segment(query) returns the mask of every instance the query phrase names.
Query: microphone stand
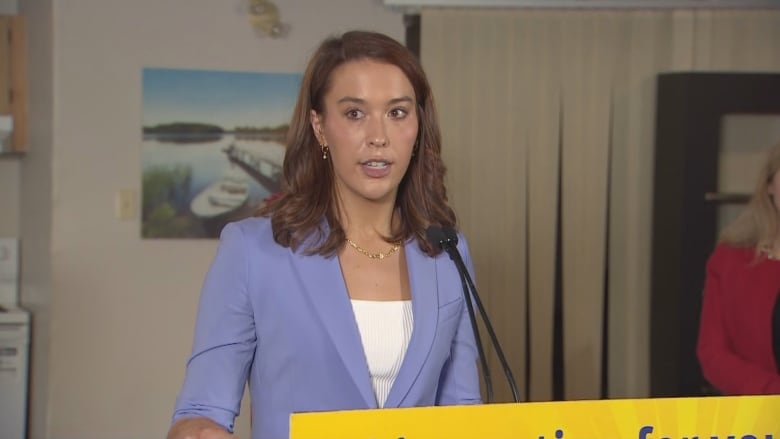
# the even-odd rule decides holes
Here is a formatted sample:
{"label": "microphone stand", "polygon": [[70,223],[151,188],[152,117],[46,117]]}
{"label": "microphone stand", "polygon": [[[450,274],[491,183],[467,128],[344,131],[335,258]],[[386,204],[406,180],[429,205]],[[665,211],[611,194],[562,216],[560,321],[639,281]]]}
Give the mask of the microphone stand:
{"label": "microphone stand", "polygon": [[482,318],[491,341],[494,347],[511,390],[514,402],[519,402],[519,396],[513,376],[510,368],[477,292],[477,290],[461,256],[457,249],[457,234],[452,228],[443,228],[431,225],[426,232],[429,241],[440,246],[448,254],[455,264],[460,275],[466,297],[466,302],[483,370],[483,377],[485,381],[488,402],[492,402],[492,387],[484,356],[471,302],[468,296],[472,297]]}
{"label": "microphone stand", "polygon": [[483,349],[474,311],[472,301],[470,297],[467,277],[458,269],[462,285],[464,298],[466,305],[473,333],[475,337],[475,341],[482,371],[483,380],[485,384],[486,398],[488,403],[492,402],[493,396],[492,381],[487,363],[486,356]]}

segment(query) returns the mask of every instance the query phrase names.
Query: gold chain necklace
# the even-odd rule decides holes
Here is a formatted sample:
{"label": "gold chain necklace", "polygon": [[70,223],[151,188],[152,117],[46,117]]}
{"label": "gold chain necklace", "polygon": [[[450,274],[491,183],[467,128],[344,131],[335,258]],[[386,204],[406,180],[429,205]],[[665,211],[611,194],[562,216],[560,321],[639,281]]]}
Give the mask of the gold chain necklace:
{"label": "gold chain necklace", "polygon": [[353,248],[362,254],[372,259],[383,259],[388,257],[399,250],[400,244],[396,243],[385,253],[380,252],[376,253],[369,252],[361,247],[349,238],[346,238],[347,243]]}

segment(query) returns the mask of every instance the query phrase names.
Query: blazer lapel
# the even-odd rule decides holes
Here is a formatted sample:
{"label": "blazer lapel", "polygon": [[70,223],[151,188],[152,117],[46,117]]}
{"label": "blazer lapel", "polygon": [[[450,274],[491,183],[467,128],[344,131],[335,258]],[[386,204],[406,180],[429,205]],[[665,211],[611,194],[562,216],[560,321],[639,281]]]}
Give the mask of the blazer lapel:
{"label": "blazer lapel", "polygon": [[368,408],[376,408],[377,405],[357,325],[343,278],[340,265],[337,257],[326,258],[314,255],[310,256],[296,254],[299,263],[302,281],[305,287],[306,293],[311,300],[314,308],[323,326],[329,335],[346,368],[364,399]]}
{"label": "blazer lapel", "polygon": [[436,261],[421,251],[416,241],[410,240],[405,245],[407,264],[410,280],[414,326],[409,344],[400,369],[385,403],[385,407],[398,407],[411,389],[420,373],[431,349],[433,344],[438,318],[438,294],[436,272]]}

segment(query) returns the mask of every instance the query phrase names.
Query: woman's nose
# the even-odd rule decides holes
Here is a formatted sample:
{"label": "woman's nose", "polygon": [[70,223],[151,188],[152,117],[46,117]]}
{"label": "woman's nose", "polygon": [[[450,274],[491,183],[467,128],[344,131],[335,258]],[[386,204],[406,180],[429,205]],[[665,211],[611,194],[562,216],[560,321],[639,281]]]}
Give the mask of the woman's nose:
{"label": "woman's nose", "polygon": [[371,146],[382,147],[386,146],[388,142],[387,139],[387,135],[385,127],[384,120],[380,119],[374,121],[371,125],[368,134],[369,143]]}

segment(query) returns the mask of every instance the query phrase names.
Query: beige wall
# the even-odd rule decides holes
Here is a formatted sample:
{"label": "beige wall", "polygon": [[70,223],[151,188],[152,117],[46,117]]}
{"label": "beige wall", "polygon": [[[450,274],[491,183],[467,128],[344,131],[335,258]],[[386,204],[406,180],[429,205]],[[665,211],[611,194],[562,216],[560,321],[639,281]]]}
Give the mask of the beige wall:
{"label": "beige wall", "polygon": [[19,9],[18,0],[0,0],[0,15],[12,15],[18,13]]}
{"label": "beige wall", "polygon": [[0,157],[0,236],[7,237],[18,236],[19,230],[19,193],[20,167],[19,159],[16,157]]}
{"label": "beige wall", "polygon": [[21,161],[19,208],[22,265],[21,292],[23,306],[33,313],[32,343],[31,350],[30,426],[29,437],[34,439],[45,438],[49,388],[48,384],[51,296],[51,251],[52,174],[53,74],[51,12],[53,0],[26,0],[21,4],[20,13],[27,17],[29,100],[28,106],[29,128],[29,150]]}
{"label": "beige wall", "polygon": [[[0,237],[18,236],[19,232],[19,196],[20,164],[18,158],[14,157],[0,157]],[[18,12],[17,0],[0,0],[0,15],[12,15]]]}
{"label": "beige wall", "polygon": [[[3,167],[0,183],[11,186],[0,202],[20,206],[18,217],[0,211],[0,232],[21,233],[25,254],[23,284],[25,305],[36,313],[31,437],[36,438],[77,439],[162,437],[165,433],[190,346],[197,298],[202,279],[215,249],[216,241],[149,241],[139,239],[140,221],[120,221],[114,217],[114,196],[119,189],[140,190],[141,70],[146,66],[241,71],[300,72],[309,53],[321,38],[337,31],[355,28],[379,30],[402,40],[404,31],[401,15],[372,0],[330,0],[325,9],[305,0],[278,0],[283,20],[293,25],[288,38],[279,41],[256,36],[240,9],[242,1],[184,0],[71,0],[64,2],[25,0],[19,9],[30,21],[31,83],[31,151],[23,160]],[[245,420],[240,423],[243,437],[248,437]]]}

